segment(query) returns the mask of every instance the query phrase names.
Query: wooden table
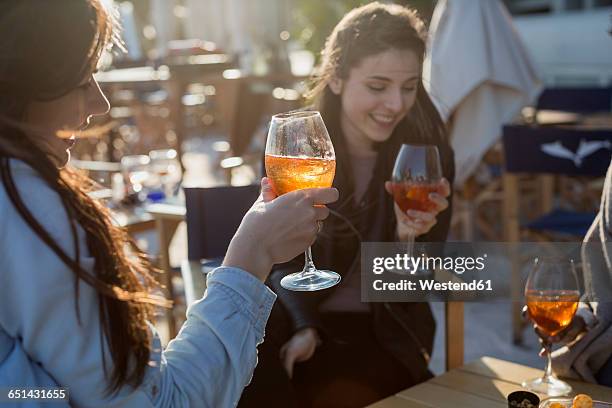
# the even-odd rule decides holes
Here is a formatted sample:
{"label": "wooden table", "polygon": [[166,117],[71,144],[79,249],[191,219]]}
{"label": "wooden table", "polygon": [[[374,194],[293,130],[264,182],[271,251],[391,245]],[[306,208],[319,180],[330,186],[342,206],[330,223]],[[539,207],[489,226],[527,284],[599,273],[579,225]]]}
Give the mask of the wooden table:
{"label": "wooden table", "polygon": [[154,221],[159,243],[159,247],[161,262],[161,267],[166,275],[170,275],[171,271],[169,252],[169,246],[178,226],[185,218],[186,210],[184,205],[174,204],[160,204],[151,204],[145,207],[146,212],[151,216]]}
{"label": "wooden table", "polygon": [[180,222],[184,220],[186,211],[185,206],[181,204],[171,204],[158,203],[145,205],[134,210],[129,210],[113,211],[113,216],[117,225],[126,228],[130,235],[155,229],[159,240],[159,254],[161,259],[160,266],[166,274],[170,273],[171,269],[169,261],[169,246],[173,236]]}
{"label": "wooden table", "polygon": [[[186,211],[184,205],[166,204],[153,204],[146,206],[147,213],[152,217],[154,221],[159,243],[160,266],[162,270],[162,283],[166,288],[169,298],[174,300],[175,297],[172,282],[172,269],[170,264],[169,249],[172,238],[180,222],[184,220]],[[177,333],[176,323],[171,309],[167,312],[168,322],[168,329],[170,338],[173,338]]]}
{"label": "wooden table", "polygon": [[[170,265],[169,248],[172,238],[180,222],[184,220],[186,211],[184,205],[176,204],[150,204],[131,211],[115,211],[114,216],[115,220],[119,226],[125,227],[131,235],[155,229],[158,237],[159,245],[159,267],[162,269],[161,282],[166,288],[168,298],[174,299],[174,293],[172,283],[172,270]],[[176,325],[172,310],[168,310],[166,314],[168,325],[169,336],[172,338],[176,335]]]}
{"label": "wooden table", "polygon": [[[521,390],[520,384],[523,380],[537,377],[543,374],[542,370],[490,357],[483,357],[478,360],[447,372],[428,381],[400,392],[395,395],[368,406],[372,408],[455,408],[459,407],[480,408],[507,408],[507,395],[514,391]],[[612,388],[605,387],[581,382],[569,381],[573,388],[575,393],[587,393],[595,400],[612,401]],[[540,399],[547,398],[543,394]]]}

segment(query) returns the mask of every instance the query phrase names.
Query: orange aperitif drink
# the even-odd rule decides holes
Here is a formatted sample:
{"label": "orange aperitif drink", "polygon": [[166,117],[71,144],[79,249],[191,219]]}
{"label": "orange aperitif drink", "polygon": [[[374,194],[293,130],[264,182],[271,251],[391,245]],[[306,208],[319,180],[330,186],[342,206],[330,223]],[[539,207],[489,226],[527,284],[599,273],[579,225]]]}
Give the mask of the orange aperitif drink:
{"label": "orange aperitif drink", "polygon": [[422,183],[406,181],[401,182],[392,182],[391,187],[393,194],[394,200],[403,212],[410,210],[416,210],[426,212],[432,211],[436,209],[436,204],[430,200],[429,195],[431,193],[438,192],[439,185],[435,183]]}
{"label": "orange aperitif drink", "polygon": [[579,298],[579,293],[576,291],[528,291],[526,294],[526,301],[529,315],[533,321],[542,332],[551,337],[557,334],[570,325],[578,306]]}
{"label": "orange aperitif drink", "polygon": [[265,164],[267,175],[272,181],[277,194],[281,195],[294,190],[312,188],[324,188],[331,187],[335,173],[336,163],[334,159],[280,156],[265,154]]}

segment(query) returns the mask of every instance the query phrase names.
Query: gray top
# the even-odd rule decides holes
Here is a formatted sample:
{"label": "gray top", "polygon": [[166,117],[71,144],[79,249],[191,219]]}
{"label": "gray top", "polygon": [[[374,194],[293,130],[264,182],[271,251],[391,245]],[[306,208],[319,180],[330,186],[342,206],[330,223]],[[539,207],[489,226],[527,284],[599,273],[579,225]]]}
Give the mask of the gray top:
{"label": "gray top", "polygon": [[591,382],[596,382],[595,375],[612,355],[612,161],[605,180],[599,213],[585,237],[582,255],[585,288],[591,299],[590,304],[582,304],[577,313],[583,317],[590,328],[584,336],[574,343],[563,347],[553,353],[553,368],[558,374]]}

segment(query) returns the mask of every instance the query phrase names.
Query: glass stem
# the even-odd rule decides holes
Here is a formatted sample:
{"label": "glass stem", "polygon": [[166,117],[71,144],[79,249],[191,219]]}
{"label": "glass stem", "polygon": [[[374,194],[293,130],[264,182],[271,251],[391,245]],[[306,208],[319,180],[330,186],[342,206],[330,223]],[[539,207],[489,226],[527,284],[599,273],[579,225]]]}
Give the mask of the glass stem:
{"label": "glass stem", "polygon": [[316,268],[312,259],[311,247],[309,246],[307,250],[305,252],[305,264],[302,273],[312,272],[316,271]]}
{"label": "glass stem", "polygon": [[548,380],[554,377],[552,367],[552,359],[551,355],[552,349],[552,344],[549,342],[545,342],[544,346],[546,353],[547,359],[547,363],[544,376],[544,378],[548,383]]}
{"label": "glass stem", "polygon": [[[411,233],[408,237],[407,244],[407,254],[408,258],[412,258],[414,253],[415,236]],[[415,274],[417,270],[412,270],[414,271],[410,271],[411,274]]]}

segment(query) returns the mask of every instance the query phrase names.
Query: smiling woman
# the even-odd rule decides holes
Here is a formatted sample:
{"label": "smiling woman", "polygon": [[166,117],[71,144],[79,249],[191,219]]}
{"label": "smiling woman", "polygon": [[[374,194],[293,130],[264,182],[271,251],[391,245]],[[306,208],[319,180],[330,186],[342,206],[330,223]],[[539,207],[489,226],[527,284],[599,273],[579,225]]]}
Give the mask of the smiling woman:
{"label": "smiling woman", "polygon": [[[244,407],[275,406],[266,397],[275,394],[278,406],[325,407],[361,407],[429,378],[428,363],[432,349],[435,324],[429,305],[422,303],[384,304],[362,303],[360,299],[360,242],[388,242],[406,240],[409,231],[425,242],[445,241],[449,229],[451,210],[450,186],[454,176],[454,160],[444,126],[423,85],[421,73],[425,49],[425,25],[414,10],[400,6],[374,2],[350,11],[336,26],[326,42],[310,95],[311,100],[324,119],[335,149],[337,166],[334,182],[341,194],[313,247],[317,267],[341,273],[342,280],[338,287],[314,297],[283,290],[278,283],[284,274],[298,270],[300,262],[280,266],[270,279],[281,301],[275,306],[267,328],[268,336],[259,353],[259,362],[252,384],[246,388],[240,405]],[[445,178],[428,196],[432,206],[425,211],[403,211],[395,205],[385,183],[390,179],[394,161],[402,143],[436,145],[440,153],[443,174]]]}
{"label": "smiling woman", "polygon": [[382,143],[389,139],[398,124],[404,119],[415,103],[417,86],[420,76],[420,61],[413,50],[390,49],[365,58],[351,70],[350,74],[345,80],[334,76],[329,83],[329,88],[333,94],[339,97],[342,108],[340,118],[340,123],[345,135],[349,152],[359,155],[366,155],[373,152],[372,147],[374,143]]}

